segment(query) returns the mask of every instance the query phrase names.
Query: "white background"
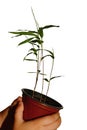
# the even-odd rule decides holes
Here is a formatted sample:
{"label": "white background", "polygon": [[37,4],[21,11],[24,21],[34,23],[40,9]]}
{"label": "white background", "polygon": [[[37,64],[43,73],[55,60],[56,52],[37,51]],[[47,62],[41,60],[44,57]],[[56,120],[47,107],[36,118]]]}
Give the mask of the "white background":
{"label": "white background", "polygon": [[53,82],[48,95],[54,98],[63,104],[64,108],[65,109],[61,110],[62,124],[59,130],[87,130],[87,93],[86,89],[87,85],[87,38],[87,7],[86,0],[6,0],[0,0],[0,110],[4,109],[7,106],[18,96],[21,95],[21,88],[27,87],[32,88],[32,81],[27,73],[29,67],[26,63],[22,61],[23,57],[26,53],[25,48],[21,47],[17,48],[17,43],[21,40],[11,38],[12,35],[7,32],[11,31],[15,31],[18,29],[34,29],[34,23],[31,11],[31,5],[33,8],[36,16],[39,22],[40,26],[48,24],[53,24],[60,25],[59,29],[52,29],[46,32],[46,36],[47,47],[54,48],[56,57],[55,66],[54,72],[60,75],[64,75],[62,78],[58,79]]}

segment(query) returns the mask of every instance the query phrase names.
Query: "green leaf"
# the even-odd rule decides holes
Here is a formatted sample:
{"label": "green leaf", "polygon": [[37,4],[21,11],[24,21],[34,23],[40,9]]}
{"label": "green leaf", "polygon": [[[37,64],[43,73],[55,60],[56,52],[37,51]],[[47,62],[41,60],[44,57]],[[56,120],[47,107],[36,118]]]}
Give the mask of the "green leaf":
{"label": "green leaf", "polygon": [[42,39],[43,35],[43,29],[41,28],[39,28],[38,32]]}
{"label": "green leaf", "polygon": [[26,43],[30,43],[31,40],[35,38],[33,37],[28,39],[27,39],[19,43],[18,46],[22,45]]}
{"label": "green leaf", "polygon": [[36,48],[40,48],[40,44],[35,43],[30,43],[33,45],[38,47]]}
{"label": "green leaf", "polygon": [[30,61],[36,61],[37,63],[37,60],[35,59],[26,59],[26,58],[23,60]]}
{"label": "green leaf", "polygon": [[46,55],[42,57],[41,60],[42,60],[47,57],[50,56],[52,58],[53,58],[52,55]]}
{"label": "green leaf", "polygon": [[46,77],[46,74],[40,73],[40,75],[45,75]]}
{"label": "green leaf", "polygon": [[30,56],[28,55],[33,54],[33,52],[28,53],[26,56],[25,56],[23,60],[25,60],[27,56]]}
{"label": "green leaf", "polygon": [[38,32],[32,31],[26,31],[28,32],[24,31],[19,31],[15,32],[10,32],[8,33],[16,34],[20,36],[22,35],[26,35],[37,36],[38,34]]}
{"label": "green leaf", "polygon": [[42,28],[42,29],[46,29],[54,27],[59,27],[61,26],[51,25],[47,25],[43,27]]}
{"label": "green leaf", "polygon": [[44,42],[42,40],[36,39],[37,40],[33,40],[29,43],[35,43],[42,44]]}
{"label": "green leaf", "polygon": [[[45,75],[47,74],[39,73],[41,75]],[[27,72],[30,73],[38,73],[36,72]]]}
{"label": "green leaf", "polygon": [[43,79],[47,82],[48,82],[50,81],[46,78]]}
{"label": "green leaf", "polygon": [[52,57],[53,59],[54,57],[54,52],[50,51],[51,50],[43,49],[46,51],[50,53]]}
{"label": "green leaf", "polygon": [[48,56],[52,57],[54,60],[54,52],[51,51],[46,49],[39,49],[37,50],[41,50],[49,52],[50,54],[43,56],[42,59]]}
{"label": "green leaf", "polygon": [[62,77],[60,76],[53,76],[55,77],[51,77],[50,80],[53,80],[51,79]]}
{"label": "green leaf", "polygon": [[34,55],[35,54],[37,57],[37,53],[38,49],[32,48],[28,51],[32,51]]}
{"label": "green leaf", "polygon": [[[24,58],[25,61],[26,59],[30,61],[32,59],[30,59],[25,58],[31,54],[35,54],[33,55],[37,56],[37,53],[39,50],[40,49],[32,48],[27,52],[29,52]],[[38,61],[36,60],[34,59],[34,61]]]}
{"label": "green leaf", "polygon": [[36,72],[27,72],[30,73],[38,73]]}

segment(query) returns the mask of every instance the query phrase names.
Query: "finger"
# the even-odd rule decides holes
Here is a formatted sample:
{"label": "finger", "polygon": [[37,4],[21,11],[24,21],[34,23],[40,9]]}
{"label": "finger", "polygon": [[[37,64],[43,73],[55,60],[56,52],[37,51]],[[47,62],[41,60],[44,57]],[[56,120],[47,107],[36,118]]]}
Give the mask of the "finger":
{"label": "finger", "polygon": [[43,118],[43,121],[44,125],[48,125],[56,121],[59,117],[60,116],[59,113],[55,113],[55,114],[50,115]]}
{"label": "finger", "polygon": [[22,97],[19,96],[19,97],[14,100],[11,105],[11,107],[15,106],[15,104],[16,106],[19,101],[22,101]]}
{"label": "finger", "polygon": [[14,117],[16,125],[22,122],[23,122],[23,109],[24,111],[23,102],[21,101],[19,101],[17,108],[16,108]]}
{"label": "finger", "polygon": [[40,124],[44,126],[44,125],[48,125],[54,122],[59,118],[60,114],[58,113],[57,113],[43,117],[37,119],[38,122],[39,120]]}
{"label": "finger", "polygon": [[60,126],[61,122],[61,117],[59,117],[56,121],[48,125],[44,126],[45,129],[50,130],[55,130]]}

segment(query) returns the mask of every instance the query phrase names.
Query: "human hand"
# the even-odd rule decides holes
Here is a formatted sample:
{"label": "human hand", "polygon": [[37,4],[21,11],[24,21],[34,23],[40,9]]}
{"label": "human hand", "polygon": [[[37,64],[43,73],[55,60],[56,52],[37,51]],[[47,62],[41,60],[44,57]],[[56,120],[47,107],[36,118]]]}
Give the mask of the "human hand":
{"label": "human hand", "polygon": [[9,130],[7,129],[12,130],[14,122],[14,116],[15,110],[19,101],[23,100],[21,99],[23,98],[19,97],[18,98],[14,100],[12,104],[2,111],[0,113],[0,130]]}
{"label": "human hand", "polygon": [[24,121],[23,118],[23,112],[24,106],[23,108],[23,103],[24,102],[20,101],[16,109],[15,113],[14,122],[14,126],[13,130],[55,130],[60,126],[61,122],[61,118],[59,113],[57,113],[47,116],[36,119],[29,121]]}
{"label": "human hand", "polygon": [[[7,114],[7,116],[4,122],[3,122],[1,130],[9,130],[7,129],[12,130],[30,130],[28,129],[33,130],[55,130],[60,126],[61,122],[60,114],[58,113],[53,114],[48,116],[42,117],[34,120],[28,121],[24,121],[23,118],[23,108],[24,110],[22,99],[21,97],[20,97],[16,99],[12,104],[9,110],[9,106],[4,112],[6,116]],[[5,119],[5,116],[4,117]]]}
{"label": "human hand", "polygon": [[7,117],[11,107],[15,106],[20,99],[21,101],[21,97],[18,97],[18,98],[14,100],[12,104],[0,112],[0,127],[1,127],[6,118]]}

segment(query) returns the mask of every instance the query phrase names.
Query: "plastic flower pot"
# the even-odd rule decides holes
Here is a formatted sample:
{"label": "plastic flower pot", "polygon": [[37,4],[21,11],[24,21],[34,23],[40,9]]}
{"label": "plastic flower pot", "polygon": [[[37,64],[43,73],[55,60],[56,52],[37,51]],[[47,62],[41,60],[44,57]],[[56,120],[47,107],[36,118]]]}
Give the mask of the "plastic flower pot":
{"label": "plastic flower pot", "polygon": [[[58,102],[51,98],[40,93],[35,91],[34,93],[34,97],[32,97],[33,93],[33,90],[27,89],[22,89],[22,97],[24,105],[23,119],[27,121],[27,120],[31,120],[36,118],[48,115],[58,112],[59,110],[63,108],[63,106]],[[40,98],[42,97],[42,99],[40,102]],[[44,100],[45,98],[45,102]]]}

